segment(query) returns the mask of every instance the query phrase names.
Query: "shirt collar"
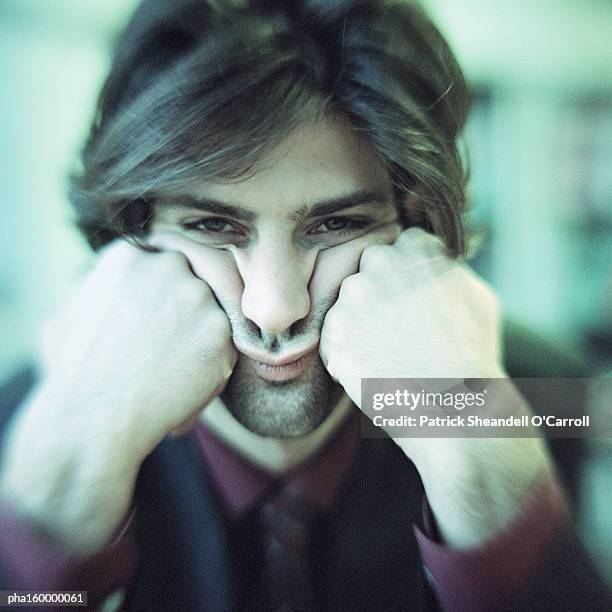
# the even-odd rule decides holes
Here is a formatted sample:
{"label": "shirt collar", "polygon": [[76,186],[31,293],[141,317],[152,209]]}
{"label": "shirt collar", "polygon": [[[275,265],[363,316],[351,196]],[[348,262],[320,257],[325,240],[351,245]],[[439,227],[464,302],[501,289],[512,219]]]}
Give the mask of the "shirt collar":
{"label": "shirt collar", "polygon": [[246,459],[220,439],[202,421],[197,425],[194,432],[206,467],[214,485],[232,518],[238,520],[258,504],[280,484],[291,487],[293,491],[309,502],[325,510],[331,510],[335,508],[340,488],[356,459],[360,438],[360,426],[359,409],[354,405],[343,422],[315,455],[285,474],[279,476],[267,472]]}

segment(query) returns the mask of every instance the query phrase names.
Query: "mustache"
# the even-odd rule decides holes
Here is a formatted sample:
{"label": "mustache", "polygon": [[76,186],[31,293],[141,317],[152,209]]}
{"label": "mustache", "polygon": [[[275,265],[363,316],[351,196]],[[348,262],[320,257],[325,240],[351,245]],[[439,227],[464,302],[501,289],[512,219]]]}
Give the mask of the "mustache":
{"label": "mustache", "polygon": [[262,330],[252,321],[246,318],[240,309],[231,304],[224,305],[222,300],[217,300],[229,319],[233,343],[238,346],[250,347],[256,350],[264,350],[274,353],[280,353],[290,349],[292,351],[299,351],[318,342],[325,317],[327,313],[337,300],[338,293],[319,300],[312,308],[306,317],[293,323],[286,331],[278,334],[270,334]]}

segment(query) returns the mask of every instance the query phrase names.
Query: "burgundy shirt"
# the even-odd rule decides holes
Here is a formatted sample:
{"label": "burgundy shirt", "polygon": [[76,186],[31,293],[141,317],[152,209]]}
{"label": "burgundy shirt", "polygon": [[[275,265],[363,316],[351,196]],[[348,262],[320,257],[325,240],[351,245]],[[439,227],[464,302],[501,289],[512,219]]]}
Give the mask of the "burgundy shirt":
{"label": "burgundy shirt", "polygon": [[[556,481],[545,481],[536,486],[524,504],[522,511],[506,529],[481,547],[459,550],[443,545],[439,540],[433,516],[425,498],[423,506],[425,533],[414,525],[414,530],[425,572],[444,611],[473,611],[494,609],[501,598],[512,599],[543,556],[557,533],[570,527],[564,498]],[[253,509],[282,481],[310,502],[332,512],[336,507],[340,487],[355,463],[361,435],[359,413],[355,409],[316,455],[281,477],[271,475],[254,465],[227,446],[202,424],[198,424],[192,434],[196,436],[204,462],[228,514],[237,522]],[[43,543],[31,528],[7,509],[0,507],[0,554],[15,577],[16,585],[1,585],[2,589],[35,590],[88,590],[89,607],[96,607],[112,592],[129,584],[138,568],[138,551],[135,537],[134,510],[107,548],[84,558],[72,557]]]}

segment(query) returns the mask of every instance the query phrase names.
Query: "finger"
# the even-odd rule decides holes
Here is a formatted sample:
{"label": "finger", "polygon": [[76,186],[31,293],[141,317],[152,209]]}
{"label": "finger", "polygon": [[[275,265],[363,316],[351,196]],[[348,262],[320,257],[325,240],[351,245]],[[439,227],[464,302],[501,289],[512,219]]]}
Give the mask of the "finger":
{"label": "finger", "polygon": [[395,246],[399,248],[410,257],[410,261],[416,264],[422,263],[427,260],[437,259],[441,257],[447,257],[447,251],[443,242],[439,237],[429,233],[418,227],[411,227],[401,232],[395,242]]}
{"label": "finger", "polygon": [[142,254],[143,249],[138,247],[137,245],[124,238],[116,238],[102,247],[95,253],[98,260],[111,260],[115,261],[119,259],[125,259],[134,257]]}
{"label": "finger", "polygon": [[328,373],[335,382],[338,382],[336,374],[332,369],[332,365],[330,361],[331,350],[330,341],[332,334],[331,330],[333,326],[331,322],[336,315],[337,306],[333,305],[327,312],[323,322],[318,349],[323,364]]}
{"label": "finger", "polygon": [[325,291],[327,287],[332,286],[339,287],[345,278],[358,272],[360,259],[364,250],[370,245],[379,244],[392,244],[397,237],[400,231],[395,223],[388,223],[364,235],[337,246],[322,250],[318,253],[309,289],[312,295],[317,295]]}

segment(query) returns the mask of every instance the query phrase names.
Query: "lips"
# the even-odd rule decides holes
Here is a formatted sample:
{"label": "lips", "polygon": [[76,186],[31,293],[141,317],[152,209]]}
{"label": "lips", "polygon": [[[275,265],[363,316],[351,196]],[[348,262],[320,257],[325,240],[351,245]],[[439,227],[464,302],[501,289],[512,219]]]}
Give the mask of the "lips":
{"label": "lips", "polygon": [[306,349],[279,357],[273,357],[265,353],[259,353],[252,351],[238,350],[249,357],[258,375],[267,380],[277,382],[285,382],[297,378],[304,370],[306,366],[306,361],[305,357],[316,349],[318,343]]}
{"label": "lips", "polygon": [[285,365],[272,365],[261,362],[254,362],[255,368],[259,376],[269,381],[282,382],[288,381],[298,377],[305,370],[305,360],[302,356],[301,358]]}

